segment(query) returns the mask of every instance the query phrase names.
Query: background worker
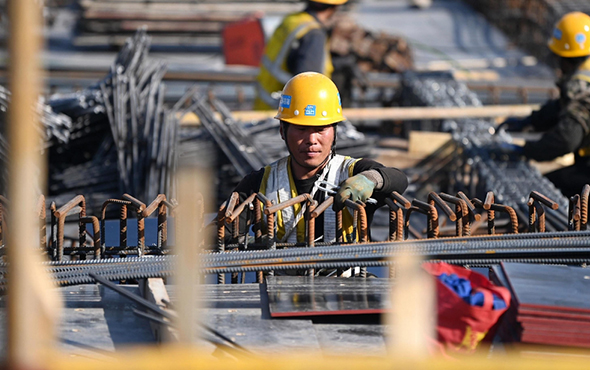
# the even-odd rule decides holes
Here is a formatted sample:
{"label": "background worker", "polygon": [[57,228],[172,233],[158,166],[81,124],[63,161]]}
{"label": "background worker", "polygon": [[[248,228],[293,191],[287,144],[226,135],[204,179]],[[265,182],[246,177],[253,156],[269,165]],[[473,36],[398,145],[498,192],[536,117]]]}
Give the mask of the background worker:
{"label": "background worker", "polygon": [[257,96],[254,103],[254,110],[271,110],[277,107],[281,91],[288,80],[298,73],[309,71],[318,72],[330,77],[334,69],[329,50],[327,28],[339,5],[344,4],[348,0],[317,0],[308,2],[304,11],[288,15],[274,32],[267,44],[262,58],[256,87],[257,91]]}
{"label": "background worker", "polygon": [[[239,193],[242,200],[254,192],[261,192],[276,204],[305,193],[311,194],[320,205],[327,195],[318,188],[319,181],[327,181],[340,187],[335,197],[334,209],[338,210],[343,209],[345,199],[366,201],[370,197],[377,199],[377,204],[367,204],[366,208],[369,224],[376,209],[384,204],[384,198],[394,191],[403,193],[408,185],[407,178],[399,169],[386,167],[379,163],[369,159],[357,159],[336,154],[334,150],[337,124],[344,120],[338,89],[328,77],[314,72],[306,72],[297,75],[287,82],[282,93],[280,104],[276,118],[280,120],[280,134],[286,145],[290,155],[246,176],[237,186],[234,191]],[[277,223],[275,235],[278,241],[292,243],[305,241],[304,205],[297,205],[281,210],[275,219]],[[316,239],[331,242],[336,240],[335,213],[330,207],[316,221]],[[352,231],[352,218],[346,208],[343,213],[344,233],[346,238]]]}
{"label": "background worker", "polygon": [[569,153],[575,153],[575,164],[545,175],[551,181],[568,197],[580,192],[584,185],[590,183],[590,21],[590,16],[580,12],[573,12],[565,15],[556,23],[553,33],[548,43],[548,47],[558,58],[560,74],[556,83],[561,96],[544,104],[540,109],[524,119],[510,118],[500,125],[497,131],[504,128],[508,131],[521,131],[529,126],[536,131],[546,131],[538,141],[527,141],[524,147],[513,145],[505,145],[505,151],[517,153],[538,161],[548,161]]}

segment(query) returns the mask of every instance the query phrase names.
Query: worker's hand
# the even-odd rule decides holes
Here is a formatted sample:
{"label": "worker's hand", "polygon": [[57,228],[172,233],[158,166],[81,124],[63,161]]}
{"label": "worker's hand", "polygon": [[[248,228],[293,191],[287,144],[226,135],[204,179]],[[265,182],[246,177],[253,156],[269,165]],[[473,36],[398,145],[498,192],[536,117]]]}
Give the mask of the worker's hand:
{"label": "worker's hand", "polygon": [[522,155],[523,153],[524,148],[521,146],[511,143],[503,141],[501,141],[498,146],[499,151],[502,153],[511,155],[513,154],[518,155]]}
{"label": "worker's hand", "polygon": [[510,132],[519,132],[523,130],[527,126],[531,123],[528,117],[524,118],[518,118],[512,117],[507,119],[496,128],[495,132],[496,134],[503,130]]}
{"label": "worker's hand", "polygon": [[346,199],[350,199],[352,201],[360,200],[364,202],[372,195],[375,185],[373,182],[363,175],[358,174],[347,179],[341,183],[339,189],[334,197],[334,201],[333,210],[338,211],[344,208],[344,203]]}

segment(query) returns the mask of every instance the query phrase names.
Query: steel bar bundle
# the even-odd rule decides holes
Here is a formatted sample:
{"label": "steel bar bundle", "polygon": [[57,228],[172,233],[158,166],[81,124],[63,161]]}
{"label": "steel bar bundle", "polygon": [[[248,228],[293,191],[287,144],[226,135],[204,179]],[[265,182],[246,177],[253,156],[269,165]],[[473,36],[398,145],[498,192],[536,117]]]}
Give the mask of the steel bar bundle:
{"label": "steel bar bundle", "polygon": [[62,196],[69,198],[81,193],[89,198],[89,207],[96,212],[101,205],[92,201],[91,197],[101,200],[118,196],[125,192],[137,195],[143,199],[152,199],[160,193],[172,192],[172,172],[176,166],[176,156],[175,152],[179,119],[175,110],[169,110],[164,105],[165,86],[161,80],[167,68],[163,63],[150,60],[147,55],[151,40],[143,29],[129,39],[112,66],[109,75],[96,85],[77,93],[52,99],[50,103],[54,110],[70,116],[74,122],[69,147],[54,147],[50,153],[50,196]]}
{"label": "steel bar bundle", "polygon": [[[66,115],[57,113],[41,99],[40,99],[35,108],[42,125],[43,132],[39,132],[39,136],[42,141],[39,147],[43,149],[47,149],[68,143],[70,139],[72,128],[72,120]],[[10,101],[10,91],[2,86],[0,86],[0,194],[4,194],[8,174],[6,172],[7,163],[8,143],[4,136],[5,129],[7,124],[7,118],[6,114]]]}
{"label": "steel bar bundle", "polygon": [[[386,266],[392,263],[391,259],[404,253],[410,253],[421,257],[427,261],[444,261],[475,266],[489,266],[504,261],[532,263],[565,264],[583,264],[590,261],[590,253],[589,232],[558,232],[554,233],[543,233],[460,238],[450,238],[443,240],[431,240],[379,243],[363,243],[355,245],[340,245],[311,248],[300,248],[266,251],[248,251],[205,254],[201,255],[201,273],[216,273],[321,268],[344,268],[361,265],[368,266]],[[55,283],[59,285],[67,285],[91,283],[90,272],[112,280],[170,276],[174,270],[175,256],[149,256],[93,260],[45,262],[46,270],[52,274]],[[5,288],[5,263],[0,268],[0,287]]]}
{"label": "steel bar bundle", "polygon": [[[439,182],[443,178],[449,193],[463,191],[472,196],[483,199],[488,191],[492,191],[498,202],[513,208],[522,222],[528,221],[529,206],[527,202],[531,191],[536,190],[558,203],[557,209],[547,209],[547,230],[565,230],[569,227],[567,213],[568,201],[555,186],[536,169],[521,158],[506,156],[496,149],[499,141],[505,139],[498,135],[494,135],[494,127],[491,120],[475,119],[462,119],[460,120],[427,121],[419,122],[419,129],[451,132],[453,137],[454,150],[443,150],[430,157],[414,170],[410,171],[410,177],[431,184],[437,182],[435,178],[422,176],[421,171],[428,167],[428,161],[441,163],[436,172]],[[451,75],[444,73],[434,73],[422,74],[407,72],[404,76],[402,98],[405,105],[420,106],[482,106],[476,95],[463,84],[454,80]]]}

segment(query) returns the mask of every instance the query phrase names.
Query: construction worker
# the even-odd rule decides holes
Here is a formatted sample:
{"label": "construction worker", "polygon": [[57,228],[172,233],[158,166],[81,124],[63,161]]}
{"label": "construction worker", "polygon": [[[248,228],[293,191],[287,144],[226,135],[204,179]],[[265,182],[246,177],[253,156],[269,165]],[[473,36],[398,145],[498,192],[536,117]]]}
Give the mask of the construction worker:
{"label": "construction worker", "polygon": [[580,12],[573,12],[564,15],[556,24],[547,46],[558,58],[561,75],[556,82],[561,96],[557,99],[548,101],[540,109],[524,119],[510,118],[500,125],[498,130],[521,131],[527,127],[531,127],[536,131],[546,131],[538,141],[527,141],[523,147],[510,144],[503,144],[504,152],[513,152],[538,161],[549,161],[573,151],[575,158],[575,164],[547,174],[546,177],[551,181],[568,197],[579,193],[585,184],[590,183],[590,22],[590,16]]}
{"label": "construction worker", "polygon": [[327,31],[328,23],[335,13],[339,5],[344,4],[348,0],[309,0],[304,11],[288,15],[274,32],[267,44],[261,62],[259,74],[257,78],[257,96],[254,103],[254,110],[273,110],[277,108],[281,91],[288,80],[298,73],[309,71],[318,72],[330,77],[334,69],[328,47],[328,35]]}
{"label": "construction worker", "polygon": [[[365,201],[370,197],[377,200],[377,204],[367,204],[366,208],[369,224],[376,209],[384,204],[385,197],[395,191],[403,193],[408,185],[407,178],[399,169],[386,167],[370,159],[357,159],[335,154],[336,131],[338,123],[344,120],[338,88],[327,76],[314,72],[304,72],[290,79],[283,89],[276,119],[280,120],[280,134],[286,145],[290,155],[246,176],[237,186],[234,191],[239,193],[242,200],[252,193],[261,192],[276,204],[286,201],[300,194],[310,194],[320,204],[327,198],[326,193],[317,187],[323,181],[340,186],[336,194],[333,209],[338,210],[343,210],[345,199]],[[275,235],[279,241],[293,243],[305,241],[304,205],[297,204],[278,212],[276,219],[277,227]],[[332,242],[336,240],[335,211],[329,208],[316,220],[315,235],[317,240]],[[343,218],[345,239],[352,235],[352,218],[347,209],[344,209]]]}

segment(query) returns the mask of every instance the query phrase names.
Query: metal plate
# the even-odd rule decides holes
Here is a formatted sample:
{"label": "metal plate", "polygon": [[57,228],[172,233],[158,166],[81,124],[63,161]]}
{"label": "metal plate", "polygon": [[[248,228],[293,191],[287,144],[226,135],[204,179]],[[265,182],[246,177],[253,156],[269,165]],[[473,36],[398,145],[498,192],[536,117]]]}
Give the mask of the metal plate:
{"label": "metal plate", "polygon": [[388,292],[390,288],[390,279],[367,279],[320,277],[275,276],[267,278],[267,288],[270,312],[271,317],[291,317],[341,315],[377,314],[383,313],[389,307],[388,300]]}
{"label": "metal plate", "polygon": [[532,308],[571,312],[590,315],[590,269],[576,267],[540,265],[517,263],[503,263],[502,268],[513,292],[516,300],[520,308]]}

